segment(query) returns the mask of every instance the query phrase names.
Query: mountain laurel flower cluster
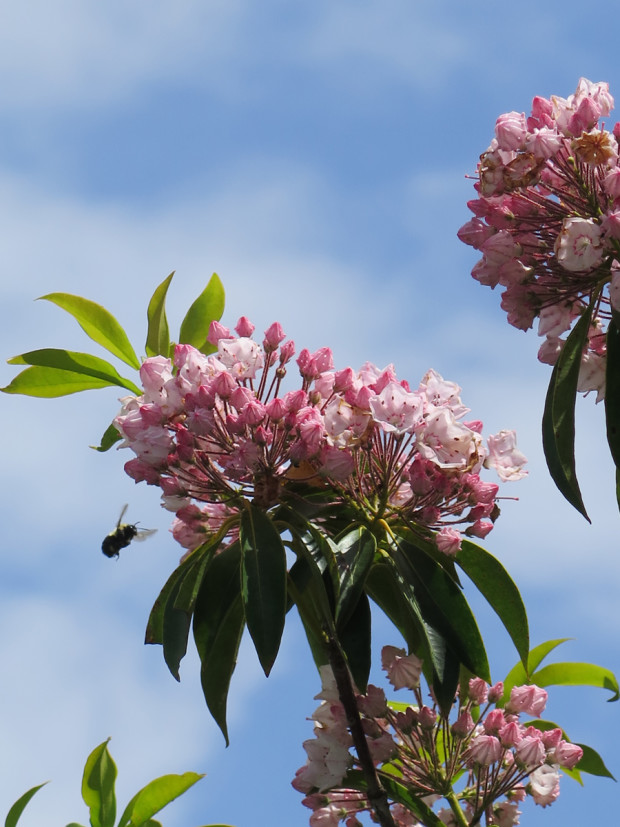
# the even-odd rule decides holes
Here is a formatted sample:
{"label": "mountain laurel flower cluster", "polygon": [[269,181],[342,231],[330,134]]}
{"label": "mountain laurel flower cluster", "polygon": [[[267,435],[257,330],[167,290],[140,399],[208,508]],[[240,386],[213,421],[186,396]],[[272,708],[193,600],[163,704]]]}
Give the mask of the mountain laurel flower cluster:
{"label": "mountain laurel flower cluster", "polygon": [[295,354],[294,341],[286,340],[279,322],[268,327],[261,344],[252,338],[254,326],[243,316],[232,332],[217,322],[212,323],[208,340],[217,351],[207,356],[190,345],[176,345],[172,360],[159,355],[144,360],[140,372],[144,394],[124,398],[115,425],[136,456],[124,468],[133,479],[162,487],[164,506],[177,514],[172,533],[185,549],[195,549],[217,531],[234,538],[244,500],[250,500],[266,510],[286,500],[287,495],[305,485],[331,505],[343,502],[368,523],[378,520],[435,530],[438,548],[449,555],[458,552],[463,535],[484,538],[499,512],[496,502],[498,485],[481,479],[482,466],[495,468],[502,481],[523,478],[525,457],[517,449],[514,431],[503,431],[483,442],[481,421],[462,421],[468,410],[460,401],[460,387],[430,370],[416,389],[398,379],[392,365],[382,370],[368,363],[356,372],[352,368],[334,369],[331,349],[324,347],[314,353],[302,349],[296,360],[300,378],[298,387],[284,391],[282,384]]}
{"label": "mountain laurel flower cluster", "polygon": [[588,337],[582,358],[578,390],[585,393],[595,391],[599,402],[605,395],[606,328],[613,310],[620,309],[620,168],[618,161],[619,123],[609,132],[602,119],[608,118],[614,102],[606,82],[593,83],[581,77],[575,93],[568,97],[534,98],[530,115],[512,111],[497,118],[494,140],[480,158],[476,188],[479,196],[467,204],[475,216],[460,229],[459,238],[482,253],[482,258],[474,267],[471,274],[483,285],[503,288],[501,303],[511,325],[527,331],[538,317],[538,334],[546,338],[539,351],[539,360],[554,365],[563,347],[564,335],[592,302],[593,310]]}
{"label": "mountain laurel flower cluster", "polygon": [[[559,796],[560,768],[573,769],[584,754],[580,746],[566,741],[560,728],[541,729],[521,721],[523,714],[538,718],[546,705],[547,691],[534,685],[513,686],[503,707],[504,684],[489,685],[475,677],[447,717],[441,713],[435,703],[425,704],[420,687],[421,661],[401,649],[388,645],[382,649],[382,665],[394,689],[406,688],[414,692],[415,704],[388,703],[382,689],[369,684],[366,694],[356,697],[372,759],[378,768],[379,777],[397,779],[409,793],[434,808],[445,825],[478,824],[485,813],[486,823],[506,827],[519,824],[519,804],[528,796],[544,808]],[[363,792],[346,786],[346,773],[357,765],[351,751],[351,738],[330,667],[322,667],[323,690],[315,697],[322,702],[313,714],[314,738],[303,743],[308,759],[292,781],[294,788],[306,795],[303,803],[312,810],[310,827],[336,827],[342,821],[349,827],[360,827],[358,816],[371,807]],[[390,807],[396,827],[410,827],[421,822],[398,801]],[[461,810],[456,820],[455,808]]]}

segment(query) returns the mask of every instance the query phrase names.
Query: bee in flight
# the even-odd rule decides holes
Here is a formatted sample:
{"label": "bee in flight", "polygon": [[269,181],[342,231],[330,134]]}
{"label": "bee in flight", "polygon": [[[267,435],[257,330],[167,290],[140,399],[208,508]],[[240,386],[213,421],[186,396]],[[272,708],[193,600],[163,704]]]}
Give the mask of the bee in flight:
{"label": "bee in flight", "polygon": [[138,529],[137,524],[123,524],[122,520],[129,505],[125,504],[119,517],[116,528],[105,537],[102,543],[102,551],[104,555],[110,558],[114,557],[118,558],[121,549],[127,547],[135,539],[139,541],[143,540],[155,533],[156,529]]}

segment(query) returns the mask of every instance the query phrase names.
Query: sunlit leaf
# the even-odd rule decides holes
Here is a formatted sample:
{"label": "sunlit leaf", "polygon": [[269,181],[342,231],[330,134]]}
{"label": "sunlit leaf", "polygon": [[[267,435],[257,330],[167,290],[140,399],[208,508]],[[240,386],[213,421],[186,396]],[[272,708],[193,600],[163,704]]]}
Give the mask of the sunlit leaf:
{"label": "sunlit leaf", "polygon": [[159,355],[168,356],[170,347],[169,329],[165,309],[167,290],[174,275],[172,271],[155,290],[148,306],[147,315],[148,324],[145,351],[148,357]]}
{"label": "sunlit leaf", "polygon": [[92,751],[87,760],[85,765],[82,783],[82,797],[89,810],[91,827],[114,827],[116,812],[116,801],[114,787],[117,774],[116,766],[107,749],[108,739]]}
{"label": "sunlit leaf", "polygon": [[48,782],[46,782],[32,788],[22,795],[11,807],[5,820],[5,827],[16,827],[17,824],[25,808],[34,795]]}
{"label": "sunlit leaf", "polygon": [[181,325],[179,337],[179,342],[183,344],[189,344],[206,353],[213,352],[216,348],[206,341],[211,321],[219,321],[224,311],[225,299],[224,287],[218,276],[214,273],[203,291],[190,307]]}
{"label": "sunlit leaf", "polygon": [[612,780],[616,780],[605,764],[599,753],[592,748],[584,744],[577,744],[583,751],[583,755],[576,767],[579,771],[598,776],[611,778]]}
{"label": "sunlit leaf", "polygon": [[172,774],[163,776],[153,780],[138,792],[130,801],[120,819],[118,827],[143,827],[151,818],[168,804],[184,793],[205,775],[190,772],[179,775]]}
{"label": "sunlit leaf", "polygon": [[27,364],[53,368],[76,373],[80,375],[94,377],[126,389],[137,395],[143,393],[131,380],[121,376],[115,368],[107,361],[89,354],[52,348],[46,348],[21,354],[8,360],[8,364],[17,365]]}
{"label": "sunlit leaf", "polygon": [[616,701],[620,696],[620,689],[615,675],[609,670],[594,664],[571,662],[550,664],[533,673],[531,677],[531,682],[541,687],[556,685],[592,686],[606,689],[613,693],[609,701]]}
{"label": "sunlit leaf", "polygon": [[529,634],[527,614],[519,590],[501,563],[487,551],[464,539],[461,549],[456,556],[456,562],[465,572],[498,615],[511,638],[523,662],[526,663],[529,652]]}
{"label": "sunlit leaf", "polygon": [[111,386],[115,383],[92,376],[82,375],[75,372],[46,367],[32,366],[22,371],[11,381],[9,385],[0,389],[5,393],[18,394],[42,398],[55,398],[83,391]]}
{"label": "sunlit leaf", "polygon": [[124,330],[112,314],[100,305],[82,297],[64,293],[51,293],[39,298],[54,303],[72,315],[88,336],[111,353],[135,369],[139,369],[140,363]]}
{"label": "sunlit leaf", "polygon": [[286,608],[286,585],[287,567],[285,550],[278,532],[270,518],[260,508],[251,504],[243,511],[240,527],[242,592],[246,622],[264,673],[268,675],[276,658],[285,622]]}
{"label": "sunlit leaf", "polygon": [[549,471],[557,487],[567,500],[590,522],[584,506],[576,475],[574,450],[575,432],[575,408],[578,380],[582,356],[586,342],[594,305],[598,298],[598,292],[592,299],[588,307],[570,333],[554,367],[547,393],[542,425],[544,451]]}

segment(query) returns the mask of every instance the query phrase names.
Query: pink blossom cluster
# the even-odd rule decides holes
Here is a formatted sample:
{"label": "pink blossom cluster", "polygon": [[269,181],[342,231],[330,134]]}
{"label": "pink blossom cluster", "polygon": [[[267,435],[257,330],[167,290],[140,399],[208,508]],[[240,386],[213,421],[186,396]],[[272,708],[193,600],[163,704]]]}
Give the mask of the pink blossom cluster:
{"label": "pink blossom cluster", "polygon": [[162,487],[164,506],[177,514],[172,534],[187,549],[196,548],[216,531],[233,537],[244,497],[267,509],[286,500],[287,493],[302,483],[324,493],[329,503],[342,502],[371,518],[415,524],[437,531],[437,546],[448,554],[457,552],[463,535],[486,537],[499,511],[496,504],[498,486],[479,477],[483,466],[495,468],[501,480],[514,480],[523,477],[525,458],[517,449],[514,431],[503,431],[483,442],[480,421],[462,422],[468,410],[460,401],[460,387],[430,370],[415,390],[397,377],[392,365],[382,370],[368,363],[359,370],[334,368],[331,349],[324,347],[314,353],[302,349],[296,359],[300,377],[298,387],[285,391],[281,385],[296,351],[294,341],[288,340],[277,321],[268,328],[261,343],[251,338],[255,327],[243,316],[232,332],[214,321],[208,338],[218,351],[206,356],[190,345],[176,345],[173,360],[160,356],[145,359],[140,370],[144,394],[125,397],[115,425],[136,456],[124,468],[133,479]]}
{"label": "pink blossom cluster", "polygon": [[[382,650],[382,665],[394,689],[409,688],[415,695],[415,705],[388,703],[382,689],[369,684],[366,694],[356,696],[370,752],[378,770],[396,776],[409,792],[434,807],[446,802],[447,795],[454,792],[468,823],[478,824],[482,813],[493,813],[493,823],[505,827],[519,824],[519,803],[529,795],[536,804],[546,807],[559,796],[560,768],[573,769],[582,757],[582,749],[564,738],[561,728],[541,729],[521,721],[521,715],[540,716],[546,706],[547,691],[534,685],[513,686],[505,706],[501,706],[505,688],[501,682],[491,686],[479,678],[471,679],[464,698],[458,697],[449,715],[441,714],[436,703],[426,704],[420,688],[421,660],[397,647],[387,646]],[[336,827],[341,821],[348,827],[359,827],[358,815],[371,807],[362,792],[341,786],[347,770],[358,765],[350,750],[352,742],[330,668],[321,668],[323,690],[315,697],[322,701],[311,717],[315,721],[314,738],[304,742],[308,762],[296,772],[293,787],[307,796],[302,802],[312,810],[311,827]],[[396,827],[409,827],[419,822],[400,804],[391,806]],[[443,806],[436,811],[442,822],[458,825],[450,808]]]}
{"label": "pink blossom cluster", "polygon": [[595,296],[596,302],[581,366],[579,385],[580,392],[596,391],[599,402],[605,394],[605,330],[613,309],[620,308],[620,167],[618,160],[619,123],[607,131],[602,120],[608,116],[614,103],[606,82],[593,83],[581,77],[575,93],[568,97],[534,98],[530,115],[513,111],[497,118],[494,138],[480,159],[476,189],[479,196],[467,204],[475,216],[460,229],[458,238],[483,253],[471,274],[483,285],[503,288],[501,306],[507,313],[509,323],[522,330],[530,329],[538,316],[538,334],[546,338],[539,351],[539,361],[554,365],[561,351],[565,335]]}

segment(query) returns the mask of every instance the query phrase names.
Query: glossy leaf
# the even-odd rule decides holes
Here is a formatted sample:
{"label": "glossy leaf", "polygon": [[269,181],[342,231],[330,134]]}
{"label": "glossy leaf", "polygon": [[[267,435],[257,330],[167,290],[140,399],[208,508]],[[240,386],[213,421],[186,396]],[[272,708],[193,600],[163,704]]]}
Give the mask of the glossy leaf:
{"label": "glossy leaf", "polygon": [[91,827],[114,827],[116,812],[116,801],[114,787],[117,774],[116,766],[107,749],[108,739],[92,751],[87,760],[85,765],[82,784],[82,797],[89,810]]}
{"label": "glossy leaf", "polygon": [[556,685],[567,685],[592,686],[607,689],[614,694],[608,701],[616,701],[620,696],[620,690],[617,680],[611,671],[602,667],[587,663],[566,662],[550,664],[533,673],[531,677],[531,682],[541,687]]}
{"label": "glossy leaf", "polygon": [[[381,772],[380,781],[386,792],[389,799],[393,802],[400,803],[414,815],[426,827],[444,827],[443,823],[423,800],[412,795],[408,788],[394,776]],[[362,770],[349,770],[343,779],[342,786],[365,792],[367,791],[367,786]]]}
{"label": "glossy leaf", "polygon": [[590,522],[584,506],[576,475],[574,450],[575,432],[575,407],[579,372],[582,355],[586,342],[594,305],[598,297],[598,293],[592,299],[590,304],[569,335],[554,367],[547,393],[542,426],[544,451],[549,471],[556,485],[565,498]]}
{"label": "glossy leaf", "polygon": [[364,588],[366,578],[374,559],[376,551],[376,542],[374,537],[365,527],[357,527],[338,541],[335,555],[340,576],[340,591],[336,609],[336,622],[339,629],[347,624],[352,613],[357,607]]}
{"label": "glossy leaf", "polygon": [[448,646],[473,673],[490,683],[490,678],[488,662],[482,639],[472,612],[461,590],[440,563],[401,538],[394,559],[404,579],[411,581],[423,617],[445,638]]}
{"label": "glossy leaf", "polygon": [[259,507],[249,504],[242,514],[240,528],[242,593],[246,622],[264,673],[268,675],[276,658],[285,623],[287,597],[286,590],[287,566],[285,550],[279,534],[272,521]]}
{"label": "glossy leaf", "polygon": [[203,692],[208,708],[223,734],[227,744],[226,705],[230,682],[236,663],[237,653],[245,625],[240,578],[241,551],[238,543],[234,543],[215,556],[209,569],[209,576],[204,578],[197,599],[194,612],[193,633],[201,664],[201,680]]}
{"label": "glossy leaf", "polygon": [[124,330],[112,314],[100,305],[82,297],[64,293],[51,293],[39,298],[52,302],[72,315],[90,338],[137,371],[140,367],[140,363]]}
{"label": "glossy leaf", "polygon": [[39,366],[31,366],[20,372],[9,384],[1,389],[4,393],[19,394],[42,398],[55,398],[83,391],[111,386],[115,383],[95,377],[59,369]]}
{"label": "glossy leaf", "polygon": [[206,341],[212,320],[219,321],[224,311],[225,299],[224,287],[218,276],[214,273],[203,291],[190,307],[181,325],[179,337],[179,343],[189,344],[206,353],[213,352],[216,348]]}
{"label": "glossy leaf", "polygon": [[616,467],[617,484],[616,489],[618,504],[620,508],[620,488],[617,483],[620,478],[620,330],[613,318],[609,323],[607,334],[606,375],[604,404],[605,408],[607,438],[611,454]]}
{"label": "glossy leaf", "polygon": [[365,594],[361,592],[357,605],[349,613],[348,621],[339,629],[338,636],[342,648],[346,656],[348,665],[359,693],[365,693],[371,668],[371,615],[369,601]]}
{"label": "glossy leaf", "polygon": [[149,303],[147,311],[147,319],[148,323],[145,350],[147,357],[162,355],[168,357],[170,349],[170,342],[169,329],[165,309],[167,291],[175,272],[171,272],[156,289]]}
{"label": "glossy leaf", "polygon": [[131,799],[120,819],[118,827],[141,827],[149,822],[152,817],[171,802],[184,793],[205,775],[192,772],[188,772],[181,775],[172,774],[163,776],[153,780],[143,788]]}
{"label": "glossy leaf", "polygon": [[89,446],[92,448],[100,452],[107,452],[109,449],[123,438],[118,430],[112,422],[103,434],[99,446]]}
{"label": "glossy leaf", "polygon": [[137,395],[143,393],[131,380],[121,376],[115,368],[107,361],[89,354],[52,348],[45,348],[38,350],[27,352],[8,360],[8,364],[17,365],[34,365],[55,368],[85,376],[95,377],[128,390]]}
{"label": "glossy leaf", "polygon": [[16,827],[20,817],[29,802],[38,791],[49,782],[45,782],[32,788],[22,795],[11,807],[5,820],[5,827]]}
{"label": "glossy leaf", "polygon": [[583,755],[577,765],[577,769],[582,772],[602,777],[607,777],[616,780],[605,764],[599,753],[589,746],[582,744],[578,744],[583,751]]}
{"label": "glossy leaf", "polygon": [[504,567],[493,555],[471,542],[464,540],[455,560],[471,580],[499,617],[511,638],[524,664],[527,663],[529,651],[529,632],[527,614],[519,591],[514,582]]}
{"label": "glossy leaf", "polygon": [[164,640],[164,618],[167,606],[171,599],[172,594],[177,594],[178,587],[180,582],[195,563],[195,555],[200,551],[197,549],[172,572],[157,598],[151,610],[146,629],[145,640],[145,644],[163,644]]}

